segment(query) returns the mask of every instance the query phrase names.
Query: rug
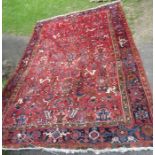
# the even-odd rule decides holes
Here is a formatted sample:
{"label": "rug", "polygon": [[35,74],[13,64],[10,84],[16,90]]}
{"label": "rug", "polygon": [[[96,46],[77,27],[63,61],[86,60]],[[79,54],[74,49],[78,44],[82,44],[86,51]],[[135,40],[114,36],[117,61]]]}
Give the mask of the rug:
{"label": "rug", "polygon": [[129,148],[135,147],[138,148],[152,147],[152,97],[151,93],[140,57],[133,40],[131,32],[128,26],[122,6],[119,1],[106,5],[80,12],[72,13],[68,15],[60,16],[38,22],[35,27],[33,35],[17,68],[11,79],[8,82],[3,92],[3,148],[12,148],[16,149],[23,148],[40,148],[38,147],[61,149],[85,149],[90,148],[94,149]]}

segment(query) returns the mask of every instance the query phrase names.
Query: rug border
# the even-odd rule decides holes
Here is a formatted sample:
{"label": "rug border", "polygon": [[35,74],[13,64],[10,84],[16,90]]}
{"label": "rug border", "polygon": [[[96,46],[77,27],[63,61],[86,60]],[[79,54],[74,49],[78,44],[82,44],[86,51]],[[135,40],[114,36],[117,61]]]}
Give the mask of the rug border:
{"label": "rug border", "polygon": [[123,11],[122,3],[119,3],[119,8],[122,14],[123,19],[124,23],[124,25],[127,37],[129,41],[131,50],[134,58],[136,62],[138,69],[138,73],[139,71],[140,78],[144,91],[145,92],[148,103],[148,105],[147,103],[149,111],[151,114],[151,122],[153,119],[153,103],[152,94],[152,90],[150,86],[150,82],[148,81],[148,77],[146,73],[142,59],[139,51],[140,51],[137,47],[133,37],[132,32],[128,23],[125,13],[124,9]]}
{"label": "rug border", "polygon": [[[8,86],[9,86],[16,76],[18,76],[19,72],[22,72],[22,74],[25,72],[28,66],[29,65],[26,65],[24,69],[22,67],[24,66],[23,61],[25,59],[29,57],[30,56],[31,58],[33,54],[33,50],[35,50],[31,48],[36,46],[35,45],[38,40],[39,39],[35,39],[35,37],[39,38],[39,35],[37,31],[41,29],[41,27],[38,23],[34,26],[33,30],[32,34],[31,34],[29,42],[27,44],[22,56],[21,57],[21,58],[17,64],[16,68],[15,69],[11,74],[7,81],[5,86],[4,87],[2,91],[2,115],[3,113],[2,122],[3,122],[5,115],[4,116],[6,108],[8,104],[8,103],[4,105],[3,100],[3,93],[5,96],[5,94],[8,90]],[[16,92],[18,88],[18,84],[16,83],[14,87],[13,85],[13,89],[11,85],[11,91],[15,91]],[[21,80],[21,77],[19,77],[18,82]],[[9,98],[13,97],[14,96],[10,95]],[[30,61],[29,59],[27,64],[30,62]]]}

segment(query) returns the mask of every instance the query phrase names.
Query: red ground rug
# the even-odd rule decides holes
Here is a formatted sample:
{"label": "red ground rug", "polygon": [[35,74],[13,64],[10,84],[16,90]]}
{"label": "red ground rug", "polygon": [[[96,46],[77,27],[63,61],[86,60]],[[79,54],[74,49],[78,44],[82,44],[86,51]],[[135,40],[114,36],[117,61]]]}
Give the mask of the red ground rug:
{"label": "red ground rug", "polygon": [[152,147],[152,97],[151,93],[140,57],[132,38],[121,4],[118,2],[111,4],[72,14],[53,18],[43,21],[37,23],[31,40],[26,49],[24,55],[19,64],[14,74],[3,91],[3,148],[20,148],[33,147],[81,149],[91,148],[98,149],[126,147],[126,148],[137,147]]}

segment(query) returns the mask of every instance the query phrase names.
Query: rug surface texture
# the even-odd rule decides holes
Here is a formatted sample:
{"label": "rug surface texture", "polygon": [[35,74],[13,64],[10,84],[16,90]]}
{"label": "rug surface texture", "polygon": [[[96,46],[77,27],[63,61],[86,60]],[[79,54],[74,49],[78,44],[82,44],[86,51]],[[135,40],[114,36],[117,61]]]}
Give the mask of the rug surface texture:
{"label": "rug surface texture", "polygon": [[50,148],[61,148],[80,149],[92,148],[97,149],[127,147],[147,147],[152,146],[152,96],[140,57],[133,41],[132,35],[128,26],[121,4],[118,2],[72,14],[61,16],[38,22],[35,27],[33,35],[15,72],[4,89],[3,94],[3,148],[10,148],[43,147]]}

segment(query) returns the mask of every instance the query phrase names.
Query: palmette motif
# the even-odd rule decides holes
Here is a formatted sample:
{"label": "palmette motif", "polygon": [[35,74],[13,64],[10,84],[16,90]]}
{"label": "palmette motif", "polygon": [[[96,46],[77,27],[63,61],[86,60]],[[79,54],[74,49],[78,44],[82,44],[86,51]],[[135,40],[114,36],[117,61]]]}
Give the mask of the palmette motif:
{"label": "palmette motif", "polygon": [[17,69],[16,72],[5,88],[3,94],[3,143],[4,147],[32,147],[36,146],[66,148],[103,148],[120,147],[124,146],[129,147],[143,147],[152,146],[152,100],[151,95],[137,49],[134,44],[123,12],[120,3],[113,4],[82,12],[60,17],[53,19],[37,23],[33,36]]}

